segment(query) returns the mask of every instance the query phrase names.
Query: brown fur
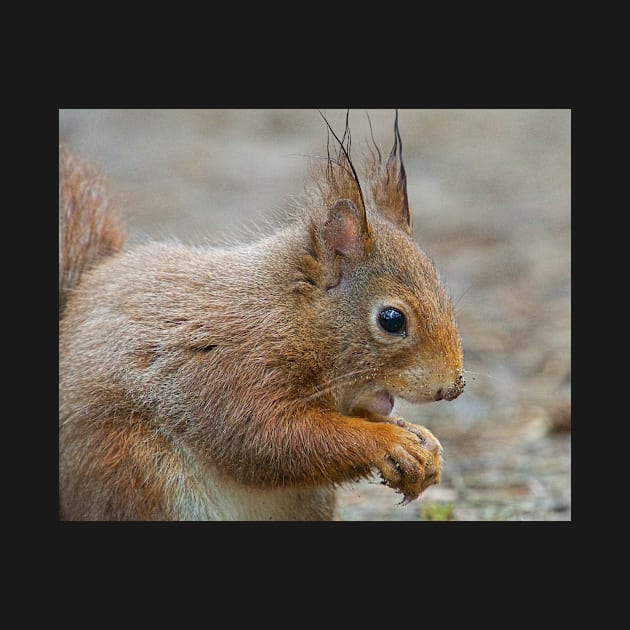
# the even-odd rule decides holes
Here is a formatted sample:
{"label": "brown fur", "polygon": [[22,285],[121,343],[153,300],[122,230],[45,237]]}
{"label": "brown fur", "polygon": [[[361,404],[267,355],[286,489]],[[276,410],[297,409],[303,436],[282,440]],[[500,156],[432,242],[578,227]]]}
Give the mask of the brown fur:
{"label": "brown fur", "polygon": [[[461,344],[451,305],[432,263],[413,241],[400,150],[394,151],[384,165],[371,161],[365,191],[360,189],[349,154],[341,149],[337,158],[330,158],[305,196],[302,212],[275,233],[253,244],[221,248],[192,247],[174,243],[154,243],[119,251],[123,234],[94,207],[109,208],[97,179],[83,167],[60,168],[61,269],[76,258],[77,268],[60,276],[60,384],[60,515],[62,519],[130,520],[210,518],[330,519],[333,515],[335,485],[379,471],[385,482],[410,501],[441,476],[441,445],[428,430],[379,412],[379,392],[386,390],[413,402],[456,397],[463,390]],[[374,308],[404,307],[410,332],[404,339],[385,334],[376,324]],[[60,162],[77,164],[63,151]]]}
{"label": "brown fur", "polygon": [[95,172],[86,165],[78,162],[65,147],[60,147],[59,156],[59,314],[61,318],[68,297],[85,271],[102,259],[120,250],[124,240],[121,221],[117,211],[112,205],[106,193],[104,182]]}

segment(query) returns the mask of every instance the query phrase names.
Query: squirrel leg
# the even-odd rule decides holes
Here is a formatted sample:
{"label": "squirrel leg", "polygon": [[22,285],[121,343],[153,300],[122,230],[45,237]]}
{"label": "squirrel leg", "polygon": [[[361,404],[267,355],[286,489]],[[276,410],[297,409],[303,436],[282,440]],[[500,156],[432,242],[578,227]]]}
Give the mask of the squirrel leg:
{"label": "squirrel leg", "polygon": [[60,516],[62,520],[170,520],[178,518],[171,508],[179,490],[187,485],[187,476],[180,457],[174,451],[172,444],[144,419],[132,415],[128,417],[103,418],[97,421],[76,420],[72,432],[62,426],[60,433]]}
{"label": "squirrel leg", "polygon": [[442,457],[442,446],[433,433],[425,427],[407,421],[399,417],[382,415],[369,411],[364,411],[361,415],[369,421],[387,424],[399,427],[417,436],[425,456],[421,460],[422,471],[418,475],[417,464],[410,464],[398,449],[398,458],[390,453],[376,464],[385,484],[397,489],[405,495],[400,505],[405,505],[415,499],[430,485],[439,483],[441,475]]}
{"label": "squirrel leg", "polygon": [[407,421],[399,417],[393,416],[384,416],[371,413],[366,419],[377,422],[381,422],[398,426],[403,428],[413,433],[418,436],[422,444],[426,446],[427,449],[441,453],[442,452],[442,448],[438,440],[432,432],[425,427]]}
{"label": "squirrel leg", "polygon": [[441,474],[442,456],[442,447],[438,440],[428,429],[411,423],[397,417],[383,416],[376,423],[377,418],[372,414],[367,421],[373,426],[379,426],[383,425],[392,429],[388,437],[393,438],[388,443],[385,450],[385,454],[375,460],[374,465],[381,475],[385,484],[403,494],[403,499],[400,504],[405,505],[414,500],[428,487],[439,482]]}
{"label": "squirrel leg", "polygon": [[[265,428],[260,422],[253,425],[264,431],[264,437],[251,435],[248,440],[240,440],[241,449],[237,468],[231,467],[234,475],[243,482],[267,486],[335,484],[366,476],[377,469],[386,484],[404,495],[403,504],[413,500],[430,485],[439,482],[441,467],[441,445],[429,430],[398,419],[387,418],[386,422],[376,422],[372,419],[343,415],[337,412],[318,410],[305,410],[302,414],[288,418],[277,418],[272,422],[268,420]],[[265,445],[270,452],[264,452]],[[250,450],[249,457],[244,456]]]}
{"label": "squirrel leg", "polygon": [[[441,475],[442,457],[442,447],[440,443],[433,433],[425,427],[414,424],[397,417],[383,417],[382,421],[402,428],[417,436],[421,444],[425,451],[426,456],[424,468],[424,474],[420,480],[420,489],[418,493],[410,492],[405,492],[401,505],[405,505],[418,497],[420,493],[426,489],[430,485],[439,483]],[[388,476],[381,469],[384,479],[384,483],[390,484]],[[391,465],[387,471],[391,476]]]}
{"label": "squirrel leg", "polygon": [[[395,416],[385,416],[369,411],[365,411],[360,415],[371,422],[379,422],[396,426],[406,430],[417,436],[426,452],[425,471],[422,480],[420,493],[429,486],[440,482],[442,463],[442,446],[437,438],[427,428],[402,419]],[[398,488],[398,478],[400,474],[400,466],[390,458],[386,458],[379,469],[383,478],[383,483]],[[418,497],[418,494],[406,493],[401,503],[405,505]]]}

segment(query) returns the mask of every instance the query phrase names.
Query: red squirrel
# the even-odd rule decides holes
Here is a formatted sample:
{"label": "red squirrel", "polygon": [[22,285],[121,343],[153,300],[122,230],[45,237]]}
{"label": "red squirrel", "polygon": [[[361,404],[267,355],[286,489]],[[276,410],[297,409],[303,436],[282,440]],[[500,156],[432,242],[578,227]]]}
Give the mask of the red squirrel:
{"label": "red squirrel", "polygon": [[59,519],[65,520],[332,520],[335,514],[335,489],[341,484],[376,474],[408,503],[441,478],[442,446],[429,430],[392,415],[396,397],[415,403],[455,399],[464,389],[462,345],[451,302],[432,262],[414,240],[397,112],[393,146],[388,156],[372,149],[360,178],[351,157],[349,126],[340,140],[326,121],[338,149],[316,165],[299,207],[272,234],[250,243],[217,247],[157,242],[126,247],[122,221],[99,175],[60,145],[59,162],[60,270],[59,283]]}

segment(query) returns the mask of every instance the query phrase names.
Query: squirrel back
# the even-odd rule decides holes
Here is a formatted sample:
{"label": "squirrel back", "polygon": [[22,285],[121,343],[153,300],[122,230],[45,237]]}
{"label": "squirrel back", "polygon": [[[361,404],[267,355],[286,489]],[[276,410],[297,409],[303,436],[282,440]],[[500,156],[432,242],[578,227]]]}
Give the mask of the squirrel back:
{"label": "squirrel back", "polygon": [[414,241],[400,138],[396,123],[394,147],[386,160],[376,153],[368,160],[363,187],[349,155],[349,131],[338,143],[340,149],[315,171],[300,208],[272,234],[253,242],[222,247],[190,246],[173,242],[154,242],[120,250],[122,238],[117,215],[110,223],[107,216],[111,209],[96,178],[87,177],[88,187],[72,197],[92,209],[75,211],[88,226],[63,229],[70,240],[87,233],[94,238],[65,245],[65,252],[77,251],[78,264],[67,261],[73,272],[60,326],[60,516],[64,519],[129,520],[246,519],[309,520],[333,519],[337,485],[376,473],[408,503],[441,478],[441,444],[429,430],[392,415],[396,397],[415,403],[455,399],[464,389],[461,342],[450,302],[432,262]]}
{"label": "squirrel back", "polygon": [[125,237],[120,216],[107,194],[103,179],[91,168],[80,162],[72,155],[67,147],[60,145],[59,150],[59,318],[63,315],[69,296],[78,283],[84,272],[93,267],[101,260],[121,250]]}

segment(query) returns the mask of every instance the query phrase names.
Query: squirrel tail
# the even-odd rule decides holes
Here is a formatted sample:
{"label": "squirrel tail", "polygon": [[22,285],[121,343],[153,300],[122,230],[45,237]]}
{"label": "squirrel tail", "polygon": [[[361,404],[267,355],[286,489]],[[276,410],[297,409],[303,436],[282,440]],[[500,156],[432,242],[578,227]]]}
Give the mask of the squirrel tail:
{"label": "squirrel tail", "polygon": [[106,257],[120,251],[125,239],[125,234],[118,210],[112,206],[107,194],[104,182],[93,169],[79,162],[64,145],[59,145],[59,314],[60,320],[71,294],[78,283],[83,273]]}

